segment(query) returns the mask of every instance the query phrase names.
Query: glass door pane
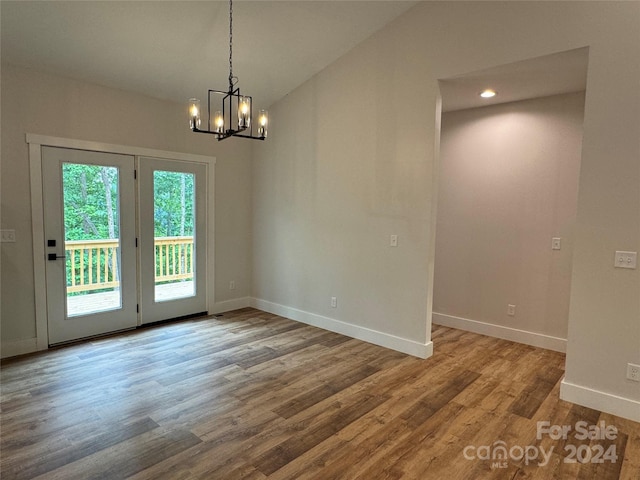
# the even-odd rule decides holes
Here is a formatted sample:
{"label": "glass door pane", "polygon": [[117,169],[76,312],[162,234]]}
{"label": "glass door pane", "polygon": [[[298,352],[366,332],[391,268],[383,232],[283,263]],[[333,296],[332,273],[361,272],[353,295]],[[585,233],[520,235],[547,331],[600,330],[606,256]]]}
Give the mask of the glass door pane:
{"label": "glass door pane", "polygon": [[119,309],[122,305],[120,282],[121,261],[120,250],[119,171],[117,167],[98,165],[71,163],[62,163],[62,174],[64,235],[66,262],[66,307],[67,317],[72,317]]}
{"label": "glass door pane", "polygon": [[195,244],[195,175],[191,173],[157,170],[153,172],[154,218],[155,285],[154,299],[157,303],[194,296],[196,291],[196,281],[195,270],[197,262]]}

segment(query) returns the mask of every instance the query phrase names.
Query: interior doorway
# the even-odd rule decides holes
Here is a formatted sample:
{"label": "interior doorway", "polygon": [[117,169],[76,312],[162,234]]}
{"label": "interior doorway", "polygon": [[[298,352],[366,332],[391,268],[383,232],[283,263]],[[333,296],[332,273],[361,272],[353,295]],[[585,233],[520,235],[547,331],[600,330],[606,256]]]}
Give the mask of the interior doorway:
{"label": "interior doorway", "polygon": [[[573,227],[575,222],[588,58],[588,47],[532,59],[440,81],[442,97],[438,200],[434,278],[433,323],[466,330],[559,351],[566,350],[572,263]],[[480,96],[484,90],[492,90],[496,96]]]}

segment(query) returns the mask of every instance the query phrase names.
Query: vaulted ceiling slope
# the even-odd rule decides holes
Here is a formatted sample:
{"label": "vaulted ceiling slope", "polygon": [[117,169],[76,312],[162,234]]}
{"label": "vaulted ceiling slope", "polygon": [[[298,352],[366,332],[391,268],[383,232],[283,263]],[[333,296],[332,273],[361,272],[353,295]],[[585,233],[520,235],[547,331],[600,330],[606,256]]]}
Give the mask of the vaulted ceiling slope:
{"label": "vaulted ceiling slope", "polygon": [[[207,88],[226,89],[228,81],[228,2],[202,1],[4,1],[0,1],[2,61],[17,65],[157,97],[181,102],[192,96],[205,98]],[[255,105],[269,106],[417,3],[401,1],[238,1],[234,2],[233,54],[234,73],[239,79],[242,92],[253,96]]]}

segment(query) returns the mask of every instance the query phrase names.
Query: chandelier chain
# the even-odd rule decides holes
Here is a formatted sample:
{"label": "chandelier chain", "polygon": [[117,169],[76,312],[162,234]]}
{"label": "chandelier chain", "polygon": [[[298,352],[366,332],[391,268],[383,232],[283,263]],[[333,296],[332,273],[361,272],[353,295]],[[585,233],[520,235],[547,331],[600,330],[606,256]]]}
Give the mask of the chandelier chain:
{"label": "chandelier chain", "polygon": [[232,47],[233,35],[233,11],[232,0],[229,0],[229,92],[233,91],[233,87],[237,82],[237,78],[233,74],[232,55],[233,51]]}

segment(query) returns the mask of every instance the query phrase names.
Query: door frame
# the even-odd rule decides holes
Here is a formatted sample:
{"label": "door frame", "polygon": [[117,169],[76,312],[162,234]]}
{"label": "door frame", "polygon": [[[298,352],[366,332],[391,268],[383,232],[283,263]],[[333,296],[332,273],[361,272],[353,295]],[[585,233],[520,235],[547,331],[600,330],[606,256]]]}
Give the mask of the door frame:
{"label": "door frame", "polygon": [[206,304],[208,313],[212,311],[215,303],[215,169],[216,157],[112,144],[27,133],[26,140],[29,150],[31,214],[33,242],[32,246],[33,252],[35,299],[36,341],[36,350],[47,350],[49,345],[48,330],[46,274],[46,253],[44,231],[43,184],[42,167],[42,147],[46,146],[109,153],[131,155],[135,157],[150,157],[162,159],[200,163],[207,165],[207,182],[208,196],[206,204],[207,232],[207,279]]}

